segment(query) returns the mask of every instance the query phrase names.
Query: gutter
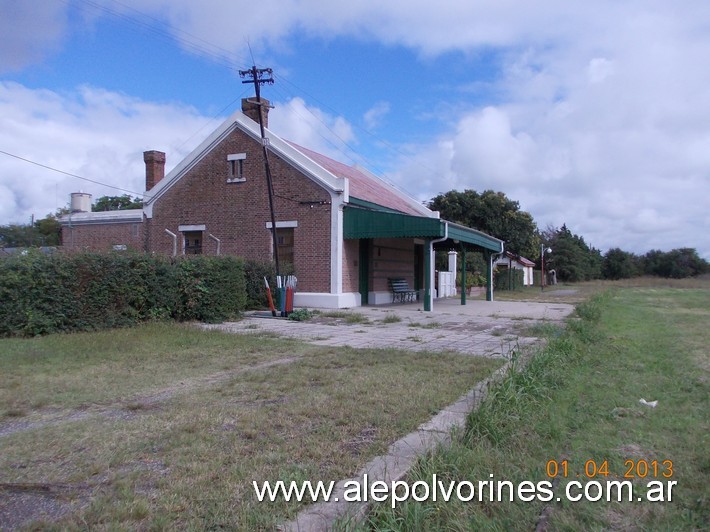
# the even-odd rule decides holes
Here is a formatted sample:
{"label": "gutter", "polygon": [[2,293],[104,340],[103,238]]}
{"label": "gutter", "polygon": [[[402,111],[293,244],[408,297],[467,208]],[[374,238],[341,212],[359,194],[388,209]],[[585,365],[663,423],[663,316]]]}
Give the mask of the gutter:
{"label": "gutter", "polygon": [[435,262],[434,251],[434,244],[444,241],[448,239],[448,221],[443,221],[444,225],[444,236],[438,239],[432,240],[429,243],[429,272],[427,272],[429,280],[429,289],[427,297],[427,301],[425,301],[425,311],[432,311],[433,307],[433,293],[435,281],[434,276],[435,269],[434,266]]}

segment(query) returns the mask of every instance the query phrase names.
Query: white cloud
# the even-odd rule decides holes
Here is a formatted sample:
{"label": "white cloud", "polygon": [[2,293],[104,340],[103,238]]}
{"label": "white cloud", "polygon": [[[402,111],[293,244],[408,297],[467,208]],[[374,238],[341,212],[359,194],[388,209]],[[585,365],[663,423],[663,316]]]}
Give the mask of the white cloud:
{"label": "white cloud", "polygon": [[0,0],[0,36],[0,73],[19,70],[27,65],[40,60],[47,54],[58,48],[66,28],[66,4],[60,0],[43,0],[41,7],[31,2],[12,0]]}
{"label": "white cloud", "polygon": [[[33,90],[16,83],[0,82],[0,145],[4,151],[35,162],[136,193],[143,193],[145,173],[142,152],[151,148],[167,152],[167,170],[178,163],[201,139],[198,135],[190,139],[191,135],[204,126],[208,119],[200,116],[192,108],[151,103],[119,94],[85,86],[67,95],[45,90]],[[41,217],[67,205],[70,193],[82,190],[93,194],[94,198],[105,195],[120,195],[124,192],[77,179],[0,153],[0,224],[29,221],[31,214]]]}
{"label": "white cloud", "polygon": [[[224,48],[224,53],[244,54],[247,42],[270,53],[289,46],[291,36],[324,38],[345,37],[411,48],[428,57],[452,51],[465,55],[493,49],[502,62],[502,71],[486,84],[497,99],[472,110],[470,102],[451,102],[450,109],[467,109],[452,121],[453,127],[426,145],[404,147],[410,154],[389,176],[424,200],[452,188],[499,189],[520,202],[541,225],[565,223],[598,247],[618,246],[639,253],[654,247],[692,245],[710,259],[707,198],[710,193],[710,83],[707,1],[607,0],[586,3],[551,0],[543,4],[510,0],[413,0],[337,2],[330,0],[267,0],[261,3],[172,0],[123,0],[126,4],[170,21],[175,28]],[[175,118],[163,115],[168,108],[89,88],[76,95],[41,93],[5,84],[0,90],[1,144],[72,171],[106,171],[106,166],[89,167],[90,161],[105,159],[119,172],[143,175],[134,137],[173,140],[181,117],[199,121],[192,111],[179,108]],[[18,2],[0,0],[1,11],[12,15],[1,20],[0,69],[17,68],[50,52],[62,38],[65,5],[55,0],[47,3],[32,24],[19,24],[29,13]],[[316,109],[298,97],[272,110],[271,127],[287,139],[338,158],[357,140],[347,118]],[[0,200],[0,216],[7,216],[7,205],[18,203],[26,214],[30,200],[48,192],[35,184],[23,164],[3,159],[1,187],[17,201]],[[375,105],[362,118],[370,128],[387,112],[385,103]]]}
{"label": "white cloud", "polygon": [[390,103],[385,101],[378,102],[364,114],[363,118],[365,126],[368,130],[372,130],[378,128],[384,118],[390,111]]}
{"label": "white cloud", "polygon": [[351,125],[344,117],[331,115],[313,106],[308,106],[302,98],[297,97],[283,103],[276,103],[274,108],[269,112],[269,128],[283,138],[310,149],[342,160],[351,150],[350,146],[357,141]]}

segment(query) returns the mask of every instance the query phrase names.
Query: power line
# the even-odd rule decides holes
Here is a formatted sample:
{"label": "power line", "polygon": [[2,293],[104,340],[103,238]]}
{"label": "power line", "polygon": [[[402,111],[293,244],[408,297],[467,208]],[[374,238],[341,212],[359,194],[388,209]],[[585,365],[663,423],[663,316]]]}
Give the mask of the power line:
{"label": "power line", "polygon": [[46,169],[88,182],[117,190],[141,197],[145,196],[143,192],[137,192],[112,185],[81,176],[55,168],[14,154],[1,150],[0,153]]}
{"label": "power line", "polygon": [[[248,63],[242,57],[229,50],[174,26],[165,21],[134,8],[118,0],[109,0],[114,4],[147,20],[148,22],[91,0],[79,0],[85,5],[144,29],[165,40],[176,41],[183,45],[188,50],[210,57],[215,61],[232,70],[236,70],[235,65]],[[318,132],[319,135],[337,150],[354,163],[359,163],[352,155],[356,155],[366,166],[377,169],[378,165],[374,164],[342,138],[326,123],[306,106],[306,110],[349,150],[350,154]],[[367,135],[382,145],[390,151],[408,160],[412,158],[411,154],[405,152],[385,139],[362,127],[356,123],[352,122],[353,127]],[[336,115],[344,115],[298,86],[283,75],[279,75],[278,79],[287,83],[323,108]],[[436,169],[429,167],[424,162],[419,162],[420,166],[428,169],[435,175],[440,172]],[[208,125],[211,121],[187,138],[181,146],[193,137]],[[256,65],[251,50],[251,46],[247,42],[252,58],[252,64]],[[231,106],[233,101],[224,108]],[[65,0],[68,5],[70,0]],[[382,174],[382,168],[378,170]]]}
{"label": "power line", "polygon": [[[239,63],[246,64],[246,60],[226,49],[181,29],[177,28],[166,22],[116,0],[110,0],[115,4],[154,22],[149,24],[138,19],[97,3],[92,0],[80,0],[85,4],[89,5],[98,10],[147,29],[160,37],[178,41],[185,47],[208,56],[234,70],[234,65]],[[313,113],[306,106],[306,110],[348,149],[350,153],[344,151],[324,136],[320,136],[355,164],[359,161],[353,157],[353,153],[370,168],[378,168],[375,164],[362,155],[335,132],[319,117]],[[353,127],[369,136],[392,152],[406,159],[411,159],[411,155],[403,151],[387,140],[353,122]],[[326,110],[336,115],[342,114],[291,81],[283,75],[278,75],[278,79],[287,83]],[[249,42],[247,43],[252,59],[252,64],[256,64]],[[224,62],[224,58],[232,58],[234,62]],[[437,170],[427,167],[434,174],[438,174]],[[164,26],[168,28],[170,32],[164,30],[159,27]],[[426,168],[425,163],[420,163]]]}
{"label": "power line", "polygon": [[[306,105],[306,111],[325,127],[327,130],[354,154],[369,167],[373,169],[378,169],[377,165],[356,150],[329,127],[330,126],[314,113]],[[391,151],[407,159],[411,159],[411,155],[400,150],[395,146],[355,123],[351,123],[355,128],[365,133],[381,143]],[[320,105],[320,106],[337,115],[343,115],[341,113],[311,95],[306,91],[298,87],[283,76],[279,76],[278,79],[286,82],[309,97]],[[350,154],[346,152],[322,134],[318,133],[319,136],[325,140],[348,159],[357,165],[358,161]],[[386,182],[390,185],[410,196],[415,196],[401,187],[380,175],[379,178]],[[437,170],[420,163],[420,165],[429,170],[434,174],[438,174]],[[380,174],[385,174],[381,168],[379,170]],[[303,116],[296,112],[297,116],[302,117]]]}
{"label": "power line", "polygon": [[[217,62],[235,71],[237,66],[247,64],[246,60],[231,51],[174,26],[162,20],[125,4],[117,0],[112,0],[113,3],[128,11],[135,13],[138,17],[90,0],[80,0],[84,5],[133,25],[147,31],[167,41],[177,41],[187,49],[196,53],[208,56]],[[69,0],[65,0],[66,4],[71,5]]]}

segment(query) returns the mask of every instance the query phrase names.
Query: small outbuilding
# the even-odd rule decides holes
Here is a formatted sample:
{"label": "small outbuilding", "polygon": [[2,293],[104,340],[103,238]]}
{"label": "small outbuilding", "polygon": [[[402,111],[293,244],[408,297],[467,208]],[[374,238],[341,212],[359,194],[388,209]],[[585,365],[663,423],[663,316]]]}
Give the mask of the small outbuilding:
{"label": "small outbuilding", "polygon": [[516,255],[510,252],[505,252],[505,254],[495,260],[494,266],[498,268],[507,268],[521,270],[523,271],[523,286],[533,286],[534,282],[533,277],[534,263],[528,259],[519,255]]}

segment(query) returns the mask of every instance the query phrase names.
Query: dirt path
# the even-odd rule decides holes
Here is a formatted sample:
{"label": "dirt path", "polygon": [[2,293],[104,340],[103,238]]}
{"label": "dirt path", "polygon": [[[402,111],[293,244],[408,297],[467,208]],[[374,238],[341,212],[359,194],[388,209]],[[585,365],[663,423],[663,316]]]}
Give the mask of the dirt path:
{"label": "dirt path", "polygon": [[34,412],[40,418],[32,421],[20,420],[0,423],[0,438],[21,432],[27,431],[68,422],[80,421],[97,416],[112,418],[126,418],[134,415],[143,408],[155,406],[176,396],[207,387],[212,387],[221,384],[238,375],[251,371],[257,371],[275,366],[291,364],[301,359],[301,357],[285,357],[230,371],[226,371],[200,377],[183,379],[178,383],[161,389],[145,395],[138,395],[126,400],[109,405],[57,411],[51,410]]}

